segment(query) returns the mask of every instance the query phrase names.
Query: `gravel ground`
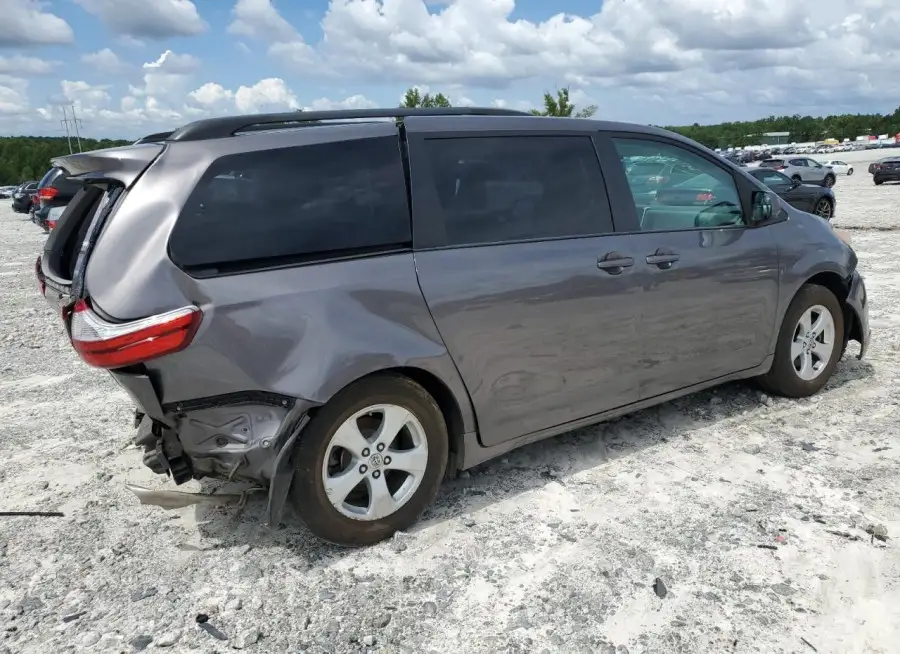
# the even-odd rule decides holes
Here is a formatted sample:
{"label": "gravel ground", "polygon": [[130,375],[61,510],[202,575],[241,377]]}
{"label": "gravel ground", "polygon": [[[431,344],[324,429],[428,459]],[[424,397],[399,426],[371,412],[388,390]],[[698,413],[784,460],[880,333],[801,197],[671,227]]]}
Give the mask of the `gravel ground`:
{"label": "gravel ground", "polygon": [[900,558],[894,536],[900,536],[900,414],[896,389],[900,379],[900,281],[895,270],[900,234],[878,230],[895,228],[900,186],[875,187],[861,165],[855,176],[838,180],[838,225],[851,230],[872,299],[873,342],[866,361],[856,361],[854,345],[823,393],[804,402],[770,398],[743,384],[730,385],[522,449],[445,485],[437,503],[413,531],[369,549],[347,551],[319,544],[297,525],[272,532],[262,525],[263,502],[255,499],[244,509],[195,507],[169,512],[139,504],[122,484],[173,487],[143,468],[130,440],[131,405],[109,376],[81,364],[65,341],[60,323],[37,293],[31,269],[45,236],[22,217],[0,208],[0,438],[2,510],[59,510],[65,517],[0,517],[0,652],[225,652],[235,648],[261,652],[666,652],[896,652],[900,636]]}

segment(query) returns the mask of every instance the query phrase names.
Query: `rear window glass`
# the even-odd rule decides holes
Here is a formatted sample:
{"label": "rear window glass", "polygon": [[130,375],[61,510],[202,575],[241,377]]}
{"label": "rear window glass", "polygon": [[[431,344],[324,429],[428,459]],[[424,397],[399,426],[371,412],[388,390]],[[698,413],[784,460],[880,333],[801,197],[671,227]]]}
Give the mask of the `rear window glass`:
{"label": "rear window glass", "polygon": [[384,137],[243,153],[220,158],[210,166],[185,204],[171,236],[170,251],[174,263],[189,268],[266,265],[377,251],[410,244],[411,230],[404,175],[397,137]]}
{"label": "rear window glass", "polygon": [[46,174],[43,176],[38,185],[39,188],[42,188],[48,185],[57,177],[62,173],[61,169],[55,168],[55,167],[48,170]]}
{"label": "rear window glass", "polygon": [[783,165],[783,159],[771,159],[760,162],[760,167],[771,168],[779,167]]}

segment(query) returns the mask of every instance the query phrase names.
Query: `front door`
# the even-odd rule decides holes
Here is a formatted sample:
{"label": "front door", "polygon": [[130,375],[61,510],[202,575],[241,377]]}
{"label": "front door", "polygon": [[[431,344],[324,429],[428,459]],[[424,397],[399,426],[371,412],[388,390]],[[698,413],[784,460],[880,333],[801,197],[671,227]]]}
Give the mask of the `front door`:
{"label": "front door", "polygon": [[[765,361],[775,322],[779,282],[778,250],[770,227],[747,227],[744,217],[746,212],[732,171],[712,157],[673,140],[621,135],[601,144],[608,183],[613,187],[613,171],[618,170],[624,193],[628,194],[627,162],[653,157],[677,161],[694,169],[695,176],[657,193],[657,201],[648,205],[635,201],[614,204],[623,215],[615,214],[616,226],[632,224],[625,253],[636,260],[643,288],[638,334],[644,344],[639,398],[653,397],[755,367]],[[606,158],[618,157],[618,169]]]}
{"label": "front door", "polygon": [[626,239],[613,234],[610,209],[592,138],[583,134],[563,134],[504,136],[491,132],[452,138],[412,120],[407,122],[411,163],[417,268],[420,285],[437,326],[473,400],[482,444],[491,446],[524,435],[549,429],[637,400],[637,367],[641,348],[636,336],[638,286],[634,262],[619,254]]}

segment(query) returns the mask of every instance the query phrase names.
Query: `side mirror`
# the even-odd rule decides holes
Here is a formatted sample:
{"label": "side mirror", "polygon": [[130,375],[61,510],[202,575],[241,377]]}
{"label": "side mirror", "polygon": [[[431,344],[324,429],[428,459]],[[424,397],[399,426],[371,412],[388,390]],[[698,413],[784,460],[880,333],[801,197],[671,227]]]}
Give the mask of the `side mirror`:
{"label": "side mirror", "polygon": [[752,217],[751,219],[753,224],[763,223],[769,221],[772,217],[774,213],[774,209],[770,194],[765,191],[755,190],[752,196]]}

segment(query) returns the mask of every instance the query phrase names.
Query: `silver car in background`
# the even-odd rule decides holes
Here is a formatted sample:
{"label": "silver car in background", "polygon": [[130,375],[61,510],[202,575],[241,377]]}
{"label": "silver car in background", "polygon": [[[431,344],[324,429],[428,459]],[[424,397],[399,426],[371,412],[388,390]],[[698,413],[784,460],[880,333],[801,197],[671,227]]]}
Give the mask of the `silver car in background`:
{"label": "silver car in background", "polygon": [[788,156],[766,159],[758,165],[763,168],[770,168],[778,171],[796,181],[811,184],[816,184],[827,187],[831,187],[835,184],[836,178],[835,172],[830,166],[824,165],[809,157],[795,156]]}

